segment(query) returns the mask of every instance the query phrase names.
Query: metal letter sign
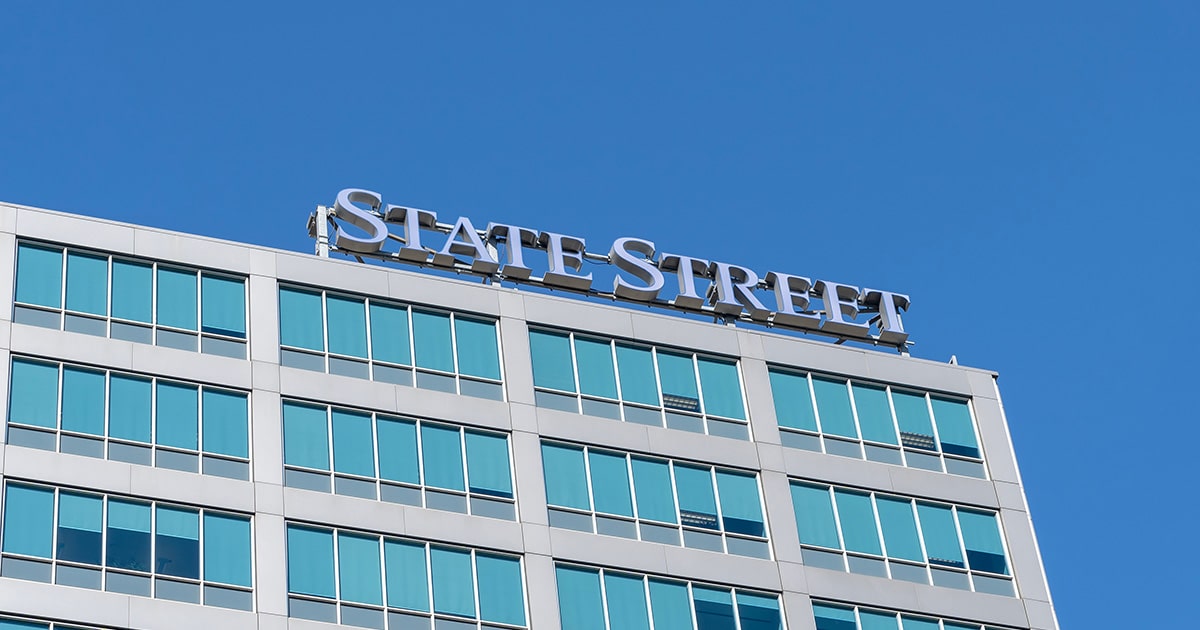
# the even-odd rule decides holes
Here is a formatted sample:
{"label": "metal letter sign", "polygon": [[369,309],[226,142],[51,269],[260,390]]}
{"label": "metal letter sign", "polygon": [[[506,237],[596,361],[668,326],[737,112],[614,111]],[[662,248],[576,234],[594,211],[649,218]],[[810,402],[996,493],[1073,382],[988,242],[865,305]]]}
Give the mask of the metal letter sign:
{"label": "metal letter sign", "polygon": [[[322,207],[309,219],[310,235],[318,239],[318,253],[338,252],[361,258],[436,267],[500,281],[535,285],[587,295],[708,315],[720,320],[746,322],[833,337],[840,342],[848,340],[891,346],[905,352],[909,340],[900,318],[911,302],[907,295],[770,271],[762,276],[747,267],[657,251],[654,242],[625,236],[614,241],[606,254],[588,253],[584,238],[492,222],[482,232],[465,216],[449,224],[438,221],[435,212],[385,204],[378,193],[356,188],[339,191],[332,209]],[[611,292],[593,288],[593,273],[584,270],[585,262],[615,267]],[[544,255],[544,274],[535,275],[530,251]],[[426,233],[443,235],[440,248],[422,241]],[[767,308],[761,296],[773,294],[774,309]],[[327,238],[329,225],[334,229],[332,242]],[[400,244],[389,249],[389,240]]]}

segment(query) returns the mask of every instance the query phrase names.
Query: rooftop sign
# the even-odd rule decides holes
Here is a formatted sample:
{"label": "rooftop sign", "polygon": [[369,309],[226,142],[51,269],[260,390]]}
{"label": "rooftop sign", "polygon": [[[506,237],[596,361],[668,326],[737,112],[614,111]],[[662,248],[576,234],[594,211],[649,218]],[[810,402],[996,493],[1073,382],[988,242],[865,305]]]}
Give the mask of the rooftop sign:
{"label": "rooftop sign", "polygon": [[[900,314],[910,306],[906,295],[773,271],[761,275],[744,266],[658,251],[652,241],[631,237],[616,238],[605,255],[589,252],[583,238],[500,223],[490,223],[481,231],[465,216],[450,223],[438,222],[435,212],[383,203],[380,194],[356,188],[339,191],[333,209],[320,207],[309,223],[310,234],[318,240],[318,254],[327,255],[329,251],[393,262],[435,267],[502,281],[533,285],[712,316],[727,321],[741,321],[849,340],[905,348],[908,335],[904,330]],[[611,291],[593,287],[593,273],[584,271],[584,261],[615,267]],[[539,276],[533,272],[535,260],[531,256],[545,257],[544,273]],[[764,294],[772,295],[773,309],[763,304]],[[327,234],[330,224],[335,229],[331,240]]]}

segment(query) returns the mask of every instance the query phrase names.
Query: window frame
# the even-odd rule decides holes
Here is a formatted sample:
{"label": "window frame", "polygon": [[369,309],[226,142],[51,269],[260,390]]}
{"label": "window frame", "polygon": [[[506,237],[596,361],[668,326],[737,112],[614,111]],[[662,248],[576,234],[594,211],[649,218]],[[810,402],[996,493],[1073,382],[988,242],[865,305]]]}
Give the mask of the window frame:
{"label": "window frame", "polygon": [[1005,626],[958,619],[939,617],[926,613],[912,614],[902,611],[871,606],[862,606],[844,602],[813,598],[812,603],[814,621],[816,621],[816,610],[818,606],[836,609],[851,613],[854,618],[855,628],[862,628],[862,614],[866,613],[891,617],[896,623],[896,628],[901,628],[902,620],[907,619],[918,620],[936,623],[939,629],[952,628],[949,624],[954,624],[953,629],[964,628],[969,626],[971,630],[1013,630]]}

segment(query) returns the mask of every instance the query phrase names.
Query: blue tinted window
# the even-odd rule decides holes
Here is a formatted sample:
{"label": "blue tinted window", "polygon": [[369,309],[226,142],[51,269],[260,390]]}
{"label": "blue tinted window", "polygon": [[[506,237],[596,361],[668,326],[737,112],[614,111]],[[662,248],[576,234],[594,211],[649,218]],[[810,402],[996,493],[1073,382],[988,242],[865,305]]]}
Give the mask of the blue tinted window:
{"label": "blue tinted window", "polygon": [[745,414],[740,383],[738,377],[736,362],[697,357],[701,385],[704,397],[704,409],[707,414],[739,419],[745,419]]}
{"label": "blue tinted window", "polygon": [[780,426],[811,431],[818,431],[807,377],[803,375],[771,370],[769,374],[777,419]]}
{"label": "blue tinted window", "polygon": [[849,437],[857,437],[846,381],[827,379],[813,376],[812,382],[817,404],[817,408],[823,433]]}
{"label": "blue tinted window", "polygon": [[46,623],[40,623],[28,621],[21,621],[13,619],[0,619],[0,630],[48,630],[50,626]]}
{"label": "blue tinted window", "polygon": [[620,377],[620,383],[623,400],[651,405],[659,405],[659,399],[652,354],[648,348],[617,344],[616,353]]}
{"label": "blue tinted window", "polygon": [[805,544],[840,549],[840,544],[832,506],[828,489],[792,483],[791,490],[795,514],[801,542]]}
{"label": "blue tinted window", "polygon": [[558,594],[561,626],[562,630],[605,630],[604,613],[600,587],[599,572],[594,570],[559,566],[555,568]]}
{"label": "blue tinted window", "polygon": [[152,425],[152,384],[150,379],[114,373],[109,376],[109,433],[110,437],[147,443],[151,443]]}
{"label": "blue tinted window", "polygon": [[852,387],[855,404],[863,439],[891,444],[898,444],[895,427],[887,397],[887,393],[884,388],[853,383]]}
{"label": "blue tinted window", "polygon": [[686,584],[682,583],[652,579],[648,579],[652,613],[655,630],[695,630],[692,622],[691,603]]}
{"label": "blue tinted window", "polygon": [[765,529],[759,495],[757,478],[753,475],[718,470],[716,474],[721,503],[721,508],[725,531],[756,536],[765,536]]}
{"label": "blue tinted window", "polygon": [[103,498],[97,495],[84,494],[62,491],[59,495],[59,507],[57,523],[56,557],[60,560],[96,565],[101,565],[102,558]]}
{"label": "blue tinted window", "polygon": [[338,569],[340,589],[340,598],[347,601],[376,605],[382,605],[382,592],[381,569],[379,550],[380,541],[377,537],[339,533],[337,537],[338,551]]}
{"label": "blue tinted window", "polygon": [[624,575],[605,571],[604,578],[605,596],[610,627],[634,630],[649,630],[649,619],[643,579],[638,576]]}
{"label": "blue tinted window", "polygon": [[205,389],[202,396],[203,410],[203,443],[204,451],[238,457],[248,457],[248,437],[247,398],[245,394],[215,390]]}
{"label": "blue tinted window", "polygon": [[676,489],[678,494],[680,514],[685,524],[718,530],[716,503],[712,484],[711,469],[676,464],[674,468]]}
{"label": "blue tinted window", "polygon": [[408,309],[381,304],[372,303],[369,308],[372,357],[376,360],[406,365],[411,365],[411,355],[409,339]]}
{"label": "blue tinted window", "polygon": [[513,497],[507,440],[504,436],[469,432],[465,434],[469,479],[471,492],[509,498]]}
{"label": "blue tinted window", "polygon": [[156,444],[192,450],[198,450],[198,388],[194,386],[160,381],[156,383]]}
{"label": "blue tinted window", "polygon": [[900,431],[932,438],[933,434],[925,396],[893,390],[892,397]]}
{"label": "blue tinted window", "polygon": [[151,510],[148,504],[109,498],[108,503],[106,547],[106,565],[110,567],[147,572],[151,571]]}
{"label": "blue tinted window", "polygon": [[936,423],[942,451],[948,453],[973,457],[980,457],[969,407],[966,401],[943,399],[932,397],[931,402]]}
{"label": "blue tinted window", "polygon": [[699,411],[699,396],[696,382],[695,369],[691,355],[683,355],[659,350],[657,354],[659,375],[663,394],[672,398],[675,402],[672,406],[686,408],[690,410]]}
{"label": "blue tinted window", "polygon": [[91,434],[100,436],[104,435],[105,395],[105,374],[100,372],[68,366],[63,368],[62,430]]}
{"label": "blue tinted window", "polygon": [[586,510],[590,509],[584,461],[583,449],[542,443],[542,455],[545,484],[548,504]]}
{"label": "blue tinted window", "polygon": [[334,470],[338,472],[371,477],[375,475],[373,429],[370,415],[334,409],[332,414]]}
{"label": "blue tinted window", "polygon": [[495,323],[461,317],[455,317],[454,321],[458,363],[458,369],[461,374],[499,380],[500,376],[499,358]]}
{"label": "blue tinted window", "polygon": [[[632,517],[633,513],[627,460],[625,456],[589,450],[588,457],[591,475],[595,511]],[[586,494],[582,498],[586,510]]]}
{"label": "blue tinted window", "polygon": [[3,552],[50,558],[52,551],[54,491],[50,489],[9,484],[5,491],[3,530],[4,539]]}
{"label": "blue tinted window", "polygon": [[478,583],[480,618],[489,621],[518,625],[525,625],[524,601],[520,563],[516,558],[477,553],[476,560]]}
{"label": "blue tinted window", "polygon": [[362,299],[358,299],[327,294],[326,301],[328,340],[329,352],[367,359],[367,336],[365,303]]}
{"label": "blue tinted window", "polygon": [[964,566],[952,510],[947,507],[918,503],[917,510],[928,558],[931,563],[962,567]]}
{"label": "blue tinted window", "polygon": [[617,398],[616,373],[614,368],[612,347],[609,342],[583,338],[577,336],[574,343],[579,374],[580,389],[581,393],[594,396],[599,396],[613,399]]}
{"label": "blue tinted window", "polygon": [[982,513],[959,509],[958,516],[970,569],[1008,575],[1006,561],[996,516],[990,513]]}
{"label": "blue tinted window", "polygon": [[[156,572],[161,574],[192,579],[200,579],[200,520],[198,511],[159,505],[155,510],[155,562]],[[206,543],[213,544],[212,538],[206,535]]]}
{"label": "blue tinted window", "polygon": [[436,547],[432,547],[430,551],[432,574],[434,611],[438,613],[452,614],[470,617],[475,616],[471,555],[468,551]]}
{"label": "blue tinted window", "polygon": [[143,263],[114,259],[112,263],[112,317],[150,324],[152,320],[153,274],[152,265]]}
{"label": "blue tinted window", "polygon": [[245,319],[245,293],[243,280],[202,274],[201,281],[201,307],[202,329],[207,332],[244,338],[246,332]]}
{"label": "blue tinted window", "polygon": [[424,477],[425,485],[460,491],[465,490],[463,478],[463,462],[459,430],[435,425],[421,424],[421,431]]}
{"label": "blue tinted window", "polygon": [[782,630],[783,625],[777,597],[746,593],[737,593],[738,614],[740,622],[741,630]]}
{"label": "blue tinted window", "polygon": [[632,458],[632,469],[639,517],[665,522],[677,523],[676,510],[671,484],[671,476],[666,461],[661,461]]}
{"label": "blue tinted window", "polygon": [[902,624],[903,630],[939,630],[939,625],[936,620],[926,619],[920,619],[906,616],[902,616]]}
{"label": "blue tinted window", "polygon": [[534,383],[538,387],[574,392],[575,386],[569,336],[562,334],[530,330],[530,343]]}
{"label": "blue tinted window", "polygon": [[857,626],[853,609],[814,603],[813,609],[816,625],[816,630],[856,630]]}
{"label": "blue tinted window", "polygon": [[324,332],[322,308],[322,300],[319,293],[289,288],[279,288],[280,312],[280,336],[282,345],[320,351],[324,349]]}
{"label": "blue tinted window", "polygon": [[693,585],[693,601],[698,630],[736,630],[731,593],[727,590],[697,586]]}
{"label": "blue tinted window", "polygon": [[414,484],[420,483],[418,464],[416,422],[382,417],[378,417],[376,421],[380,476],[383,479]]}
{"label": "blue tinted window", "polygon": [[335,594],[334,571],[333,535],[331,531],[312,529],[289,525],[287,531],[288,592],[333,598]]}
{"label": "blue tinted window", "polygon": [[176,270],[159,266],[157,273],[158,292],[157,297],[157,322],[161,325],[190,330],[197,330],[197,299],[196,272]]}
{"label": "blue tinted window", "polygon": [[284,401],[283,406],[284,449],[285,464],[324,470],[329,470],[329,459],[327,418],[326,409]]}
{"label": "blue tinted window", "polygon": [[920,562],[926,561],[921,548],[912,507],[912,502],[908,500],[878,496],[876,500],[880,521],[888,556]]}
{"label": "blue tinted window", "polygon": [[392,607],[428,612],[429,608],[425,544],[385,539],[385,564],[387,588],[387,604]]}
{"label": "blue tinted window", "polygon": [[58,403],[59,371],[57,365],[14,358],[12,364],[9,417],[10,422],[49,428],[56,428],[58,421]]}
{"label": "blue tinted window", "polygon": [[898,630],[897,617],[895,614],[861,610],[860,608],[859,615],[862,630]]}
{"label": "blue tinted window", "polygon": [[869,495],[839,489],[834,492],[845,546],[846,550],[877,555],[882,554],[875,522],[875,516]]}
{"label": "blue tinted window", "polygon": [[414,310],[412,314],[416,362],[419,367],[449,372],[454,372],[450,318],[448,314]]}
{"label": "blue tinted window", "polygon": [[66,308],[69,310],[103,316],[108,314],[107,302],[108,280],[108,257],[69,251],[67,258],[66,289]]}
{"label": "blue tinted window", "polygon": [[247,587],[251,586],[251,548],[250,523],[248,518],[205,512],[204,517],[205,544],[204,549],[204,575],[206,580]]}
{"label": "blue tinted window", "polygon": [[63,254],[62,249],[36,246],[22,243],[18,245],[17,271],[15,295],[17,302],[56,308],[61,307],[61,297],[63,266]]}

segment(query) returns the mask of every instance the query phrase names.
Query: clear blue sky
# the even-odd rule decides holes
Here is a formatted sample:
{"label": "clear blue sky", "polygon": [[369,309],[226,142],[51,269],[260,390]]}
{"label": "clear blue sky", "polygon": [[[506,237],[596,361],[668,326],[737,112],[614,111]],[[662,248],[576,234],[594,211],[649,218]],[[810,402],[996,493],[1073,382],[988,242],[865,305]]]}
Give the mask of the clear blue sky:
{"label": "clear blue sky", "polygon": [[0,16],[0,200],[305,251],[305,215],[345,187],[373,188],[390,202],[570,233],[604,244],[619,235],[643,236],[672,251],[909,293],[915,356],[997,369],[1056,605],[1064,628],[1187,628],[1197,587],[1195,446],[1200,437],[1192,364],[1197,348],[1197,176],[1200,159],[1200,4],[1194,2],[938,3],[682,3],[663,7],[476,2],[399,9],[356,3],[279,3],[271,10],[230,3],[9,2]]}

